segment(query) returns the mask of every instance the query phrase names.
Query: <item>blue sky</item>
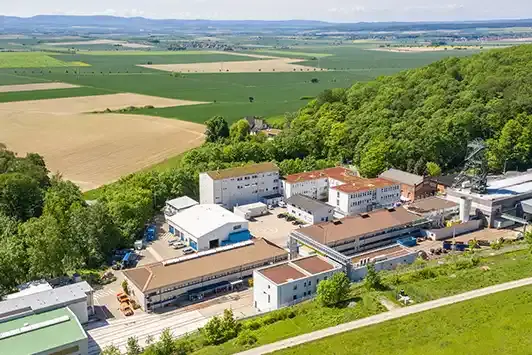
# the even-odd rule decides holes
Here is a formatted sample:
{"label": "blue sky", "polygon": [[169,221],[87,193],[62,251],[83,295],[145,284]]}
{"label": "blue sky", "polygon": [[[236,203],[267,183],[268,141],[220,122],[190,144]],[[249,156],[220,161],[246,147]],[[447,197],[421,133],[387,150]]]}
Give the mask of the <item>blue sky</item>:
{"label": "blue sky", "polygon": [[0,14],[18,16],[32,16],[38,14],[60,14],[83,15],[104,14],[120,16],[142,16],[151,18],[220,19],[267,19],[271,20],[300,19],[310,19],[340,22],[379,21],[432,21],[473,20],[511,18],[532,18],[532,0],[508,0],[504,1],[486,0],[331,0],[324,1],[310,0],[151,0],[30,0],[15,1],[3,0],[0,9]]}

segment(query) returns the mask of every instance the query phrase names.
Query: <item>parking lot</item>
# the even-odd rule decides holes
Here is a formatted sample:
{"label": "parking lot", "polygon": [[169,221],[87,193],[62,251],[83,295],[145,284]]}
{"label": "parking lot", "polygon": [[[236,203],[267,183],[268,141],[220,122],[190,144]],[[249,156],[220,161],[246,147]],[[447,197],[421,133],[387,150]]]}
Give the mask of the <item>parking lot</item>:
{"label": "parking lot", "polygon": [[278,218],[277,215],[281,213],[287,213],[285,208],[278,207],[269,211],[269,214],[255,218],[255,220],[249,222],[249,229],[252,235],[256,237],[262,237],[272,242],[281,247],[286,248],[289,233],[294,230],[299,228],[299,226],[294,226],[291,222],[287,222],[284,218]]}

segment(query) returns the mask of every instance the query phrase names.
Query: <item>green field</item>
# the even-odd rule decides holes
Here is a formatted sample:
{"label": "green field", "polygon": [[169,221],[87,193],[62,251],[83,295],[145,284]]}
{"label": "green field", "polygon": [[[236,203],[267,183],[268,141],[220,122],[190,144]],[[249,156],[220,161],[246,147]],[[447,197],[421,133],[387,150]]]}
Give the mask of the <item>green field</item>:
{"label": "green field", "polygon": [[527,331],[532,325],[532,285],[517,289],[499,293],[390,321],[334,336],[300,346],[276,352],[279,355],[299,354],[312,355],[368,354],[377,355],[403,354],[408,355],[428,354],[433,355],[445,355],[466,354],[471,355],[502,354],[531,354],[532,338]]}
{"label": "green field", "polygon": [[86,64],[80,62],[76,63],[71,63],[63,61],[44,52],[0,52],[0,68],[44,68],[76,66],[82,66]]}
{"label": "green field", "polygon": [[77,88],[71,88],[47,90],[25,91],[0,93],[0,102],[6,102],[21,101],[34,100],[51,99],[60,98],[75,97],[110,94],[113,93],[108,90],[88,87],[81,87]]}
{"label": "green field", "polygon": [[[421,66],[453,54],[466,55],[466,52],[410,53],[394,53],[371,51],[360,45],[336,47],[321,45],[311,49],[299,48],[295,51],[274,50],[275,54],[289,57],[295,55],[309,58],[306,65],[338,70],[327,72],[185,74],[181,77],[174,77],[170,73],[139,67],[138,64],[175,64],[179,63],[254,60],[259,59],[220,53],[193,51],[168,52],[152,51],[79,52],[75,54],[48,54],[60,63],[85,62],[91,67],[61,68],[49,68],[45,70],[21,69],[0,69],[0,84],[14,83],[16,76],[23,82],[30,82],[34,78],[35,82],[50,81],[60,81],[115,92],[128,92],[172,98],[212,102],[212,104],[189,107],[185,106],[169,108],[137,111],[138,114],[147,114],[198,122],[202,122],[215,115],[221,115],[231,122],[248,115],[272,117],[296,111],[307,103],[302,97],[315,96],[324,89],[338,87],[348,87],[359,81],[368,81],[378,76],[391,74],[404,69]],[[318,78],[320,83],[310,84],[311,78]],[[255,102],[249,103],[249,97],[253,97]],[[309,57],[321,57],[314,61]],[[261,50],[252,52],[266,54]]]}

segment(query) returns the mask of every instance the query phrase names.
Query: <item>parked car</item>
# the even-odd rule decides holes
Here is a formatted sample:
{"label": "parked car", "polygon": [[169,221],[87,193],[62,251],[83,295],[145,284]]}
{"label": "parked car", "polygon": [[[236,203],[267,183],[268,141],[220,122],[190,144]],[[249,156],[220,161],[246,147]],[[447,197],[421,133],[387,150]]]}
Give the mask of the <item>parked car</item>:
{"label": "parked car", "polygon": [[175,249],[180,249],[185,247],[186,246],[183,242],[177,241],[179,242],[174,243],[172,247]]}
{"label": "parked car", "polygon": [[133,315],[134,313],[129,302],[124,302],[120,304],[120,309],[126,317]]}
{"label": "parked car", "polygon": [[285,208],[286,207],[286,203],[284,201],[280,201],[278,204],[279,207]]}
{"label": "parked car", "polygon": [[119,303],[128,302],[129,304],[129,298],[125,293],[121,292],[117,294],[117,299]]}
{"label": "parked car", "polygon": [[178,242],[178,239],[171,239],[169,240],[168,241],[168,245],[171,246],[175,243]]}
{"label": "parked car", "polygon": [[187,247],[182,250],[185,255],[194,253],[195,251],[194,249],[190,247]]}
{"label": "parked car", "polygon": [[286,214],[284,213],[279,213],[277,216],[277,218],[285,218]]}

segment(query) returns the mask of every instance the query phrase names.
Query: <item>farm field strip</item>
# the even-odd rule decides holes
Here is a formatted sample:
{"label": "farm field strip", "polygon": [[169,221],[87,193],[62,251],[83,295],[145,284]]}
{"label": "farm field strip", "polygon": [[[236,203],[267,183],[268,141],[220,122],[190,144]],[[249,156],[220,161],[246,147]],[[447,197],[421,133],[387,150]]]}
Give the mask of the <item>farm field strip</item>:
{"label": "farm field strip", "polygon": [[41,90],[31,91],[16,91],[0,93],[0,103],[15,102],[29,101],[46,100],[64,98],[86,97],[87,96],[104,95],[116,92],[106,89],[82,86],[80,87],[62,89]]}
{"label": "farm field strip", "polygon": [[82,113],[135,106],[140,107],[146,106],[171,107],[179,105],[202,104],[198,102],[171,99],[142,95],[121,93],[117,94],[5,103],[0,103],[0,141],[21,154],[36,152],[44,156],[51,172],[59,172],[66,178],[76,183],[84,190],[94,189],[101,185],[112,182],[123,176],[154,165],[202,144],[204,137],[204,126],[186,121],[172,120],[151,116],[116,114],[92,114]]}
{"label": "farm field strip", "polygon": [[53,57],[49,53],[41,52],[0,52],[0,68],[47,68],[58,67],[81,66],[89,66],[85,63],[81,62],[65,62]]}
{"label": "farm field strip", "polygon": [[97,111],[102,111],[107,109],[116,110],[130,106],[142,107],[146,106],[163,107],[173,107],[187,105],[193,105],[204,104],[205,102],[171,99],[144,95],[125,93],[120,93],[116,94],[102,95],[82,97],[71,97],[43,100],[33,100],[18,102],[0,103],[0,115],[4,112],[46,113],[56,114],[70,114],[85,113]]}
{"label": "farm field strip", "polygon": [[0,93],[13,92],[29,91],[46,90],[57,89],[76,88],[80,86],[67,83],[62,83],[58,82],[54,83],[39,83],[29,84],[7,85],[3,85],[0,81]]}
{"label": "farm field strip", "polygon": [[42,43],[49,46],[63,46],[90,45],[104,44],[115,45],[121,45],[122,47],[143,49],[152,48],[153,46],[144,44],[134,43],[118,40],[101,39],[99,40],[80,41],[62,42],[48,42]]}

